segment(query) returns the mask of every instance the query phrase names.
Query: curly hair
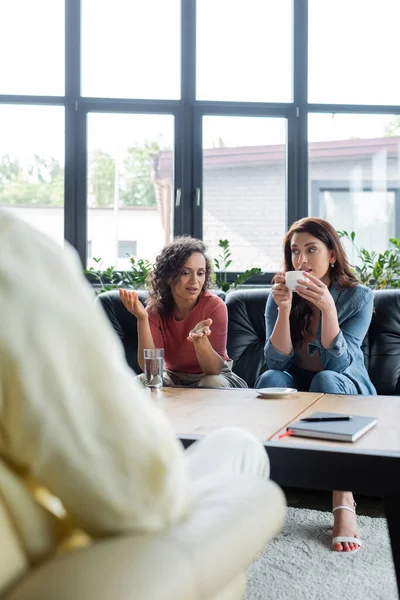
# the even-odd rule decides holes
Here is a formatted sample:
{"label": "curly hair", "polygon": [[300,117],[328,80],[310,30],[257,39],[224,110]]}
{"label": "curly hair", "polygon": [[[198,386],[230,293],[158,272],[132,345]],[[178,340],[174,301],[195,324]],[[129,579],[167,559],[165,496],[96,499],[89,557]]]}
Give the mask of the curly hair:
{"label": "curly hair", "polygon": [[205,276],[205,281],[201,293],[205,290],[213,286],[212,279],[212,265],[210,260],[206,254],[206,247],[203,241],[189,236],[180,236],[164,247],[160,254],[156,257],[156,261],[150,274],[147,281],[147,285],[149,292],[149,298],[147,305],[155,312],[164,318],[168,317],[173,313],[174,303],[171,287],[180,277],[184,266],[192,254],[199,253],[203,255],[206,263]]}
{"label": "curly hair", "polygon": [[[328,249],[335,252],[335,261],[334,266],[330,271],[331,281],[337,288],[342,289],[356,286],[359,282],[350,268],[346,254],[339,237],[333,226],[328,222],[322,219],[314,217],[307,217],[293,223],[286,235],[284,241],[284,272],[295,270],[292,261],[291,238],[296,233],[307,233],[323,242]],[[292,342],[294,347],[298,342],[302,343],[306,335],[311,322],[312,310],[310,304],[294,293],[292,303],[292,308],[290,316],[290,326]]]}

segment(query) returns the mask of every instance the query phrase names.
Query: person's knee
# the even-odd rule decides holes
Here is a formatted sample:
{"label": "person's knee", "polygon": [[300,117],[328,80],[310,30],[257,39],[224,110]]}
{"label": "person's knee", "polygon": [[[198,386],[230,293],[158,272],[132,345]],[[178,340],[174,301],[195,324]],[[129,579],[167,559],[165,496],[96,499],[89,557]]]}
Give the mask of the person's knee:
{"label": "person's knee", "polygon": [[309,390],[311,392],[317,392],[331,394],[339,393],[343,393],[343,386],[341,380],[339,376],[335,371],[326,370],[318,373],[313,377]]}
{"label": "person's knee", "polygon": [[228,380],[224,376],[220,375],[206,375],[199,381],[197,387],[214,388],[221,388],[230,387]]}
{"label": "person's knee", "polygon": [[223,453],[227,457],[233,459],[235,456],[237,460],[236,471],[245,474],[250,474],[257,475],[268,478],[270,469],[268,457],[264,447],[260,441],[251,433],[243,429],[235,427],[223,427],[208,434],[205,441],[216,448],[216,457],[219,453]]}
{"label": "person's knee", "polygon": [[257,380],[255,384],[255,388],[281,387],[290,387],[291,378],[289,374],[283,371],[275,370],[270,369],[263,373]]}

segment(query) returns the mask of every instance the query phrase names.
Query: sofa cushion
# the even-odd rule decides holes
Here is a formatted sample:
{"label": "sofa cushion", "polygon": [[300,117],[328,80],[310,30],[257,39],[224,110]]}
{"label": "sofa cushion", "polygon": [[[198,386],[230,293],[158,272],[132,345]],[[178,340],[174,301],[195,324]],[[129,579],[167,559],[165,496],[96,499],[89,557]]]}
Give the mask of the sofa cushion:
{"label": "sofa cushion", "polygon": [[228,353],[234,364],[233,368],[234,372],[246,381],[249,387],[253,387],[257,378],[266,368],[264,363],[265,327],[265,320],[264,316],[266,303],[271,289],[263,288],[264,289],[240,290],[233,291],[227,295],[226,302],[228,313],[228,343],[227,347]]}

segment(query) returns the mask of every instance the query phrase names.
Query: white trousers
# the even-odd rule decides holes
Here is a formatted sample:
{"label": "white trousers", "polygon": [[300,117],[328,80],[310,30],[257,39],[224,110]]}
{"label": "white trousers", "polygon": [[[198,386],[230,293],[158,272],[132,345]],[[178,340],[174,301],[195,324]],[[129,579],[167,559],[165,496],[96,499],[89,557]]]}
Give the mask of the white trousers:
{"label": "white trousers", "polygon": [[216,473],[222,476],[242,475],[259,476],[268,480],[270,471],[268,456],[262,444],[251,434],[241,429],[232,427],[226,427],[214,431],[190,446],[185,453],[190,476],[192,480],[203,479],[209,477],[215,478]]}

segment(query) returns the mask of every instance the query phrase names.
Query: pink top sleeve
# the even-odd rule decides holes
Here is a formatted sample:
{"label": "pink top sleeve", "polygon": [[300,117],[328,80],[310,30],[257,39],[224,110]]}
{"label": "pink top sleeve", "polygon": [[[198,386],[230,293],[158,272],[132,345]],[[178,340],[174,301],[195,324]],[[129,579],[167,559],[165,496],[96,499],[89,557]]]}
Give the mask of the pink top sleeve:
{"label": "pink top sleeve", "polygon": [[161,324],[161,320],[158,314],[152,311],[146,306],[146,311],[148,312],[149,318],[149,323],[154,343],[156,348],[165,348],[165,343],[164,336],[162,330]]}
{"label": "pink top sleeve", "polygon": [[210,342],[214,350],[225,360],[228,358],[226,350],[227,338],[228,320],[227,307],[223,300],[216,296],[215,297],[215,306],[211,312],[209,318],[211,318],[213,322],[211,326],[211,333],[209,337]]}

